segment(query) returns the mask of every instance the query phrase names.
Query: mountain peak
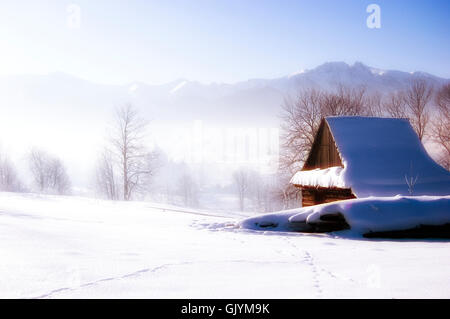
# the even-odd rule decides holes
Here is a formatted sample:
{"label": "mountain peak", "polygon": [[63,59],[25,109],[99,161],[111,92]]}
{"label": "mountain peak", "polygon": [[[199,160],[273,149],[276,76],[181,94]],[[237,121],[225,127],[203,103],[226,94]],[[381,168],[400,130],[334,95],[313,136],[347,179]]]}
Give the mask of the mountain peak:
{"label": "mountain peak", "polygon": [[357,61],[350,67],[360,69],[370,70],[372,68],[359,61]]}
{"label": "mountain peak", "polygon": [[174,94],[189,82],[186,80],[179,80],[181,81],[176,81],[176,85],[170,90],[170,94]]}
{"label": "mountain peak", "polygon": [[318,66],[314,69],[312,70],[324,71],[326,72],[339,71],[345,70],[351,67],[346,63],[342,61],[333,61],[331,62],[326,62]]}

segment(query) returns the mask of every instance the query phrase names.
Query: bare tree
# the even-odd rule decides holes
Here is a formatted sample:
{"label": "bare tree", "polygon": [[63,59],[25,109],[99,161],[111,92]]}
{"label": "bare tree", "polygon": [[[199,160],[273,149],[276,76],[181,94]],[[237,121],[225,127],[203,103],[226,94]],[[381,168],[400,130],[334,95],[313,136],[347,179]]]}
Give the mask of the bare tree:
{"label": "bare tree", "polygon": [[330,116],[353,115],[367,115],[370,113],[370,109],[368,106],[368,101],[365,87],[357,87],[353,88],[344,86],[339,84],[336,92],[324,92],[322,95],[321,110],[322,116]]}
{"label": "bare tree", "polygon": [[283,169],[279,169],[279,170],[270,176],[265,184],[267,192],[264,194],[266,195],[264,199],[265,203],[266,211],[283,210],[291,208],[298,207],[301,202],[299,195],[300,194],[299,189],[295,187],[291,184],[289,182],[292,176],[292,174]]}
{"label": "bare tree", "polygon": [[17,171],[15,167],[8,157],[0,153],[0,191],[13,192],[20,192],[24,189],[18,177]]}
{"label": "bare tree", "polygon": [[197,184],[189,172],[185,171],[181,176],[178,181],[179,187],[179,192],[183,200],[185,206],[192,207],[197,207],[198,205],[198,186]]}
{"label": "bare tree", "polygon": [[239,207],[241,211],[243,211],[245,207],[245,198],[249,195],[250,181],[251,176],[250,171],[244,168],[241,168],[233,173],[233,178],[235,186],[237,191],[239,202]]}
{"label": "bare tree", "polygon": [[49,162],[49,185],[50,189],[54,190],[58,194],[69,194],[71,186],[70,180],[65,167],[62,161],[58,158],[52,158]]}
{"label": "bare tree", "polygon": [[427,107],[433,93],[433,88],[423,79],[416,79],[411,82],[408,88],[405,92],[404,99],[405,97],[405,103],[408,109],[409,117],[412,125],[421,141],[425,135],[427,130],[426,131],[429,120],[429,113]]}
{"label": "bare tree", "polygon": [[117,177],[115,172],[115,168],[113,156],[110,150],[105,149],[100,156],[97,164],[95,180],[96,184],[97,191],[108,199],[113,200],[119,199],[119,194],[118,190]]}
{"label": "bare tree", "polygon": [[314,89],[301,91],[297,99],[292,99],[286,98],[283,105],[281,118],[282,122],[281,127],[281,164],[284,169],[290,169],[294,170],[298,168],[297,165],[303,161],[312,145],[316,133],[319,127],[322,116],[322,93]]}
{"label": "bare tree", "polygon": [[48,155],[44,151],[34,148],[29,155],[29,163],[31,172],[36,186],[38,191],[42,193],[48,186],[48,165],[47,161]]}
{"label": "bare tree", "polygon": [[58,158],[50,155],[44,151],[34,148],[29,155],[29,164],[36,188],[41,193],[46,193],[69,194],[71,186],[69,177],[66,169],[62,161]]}
{"label": "bare tree", "polygon": [[382,103],[384,111],[389,117],[398,118],[409,118],[408,114],[405,101],[405,92],[401,91],[397,91],[395,92],[391,92],[385,99]]}
{"label": "bare tree", "polygon": [[435,98],[435,103],[437,107],[437,113],[432,122],[432,129],[431,136],[433,141],[441,148],[442,152],[439,162],[447,169],[450,169],[450,83],[442,86],[438,91]]}
{"label": "bare tree", "polygon": [[132,199],[135,194],[144,192],[153,173],[154,168],[153,163],[154,156],[145,146],[146,131],[148,123],[140,117],[137,110],[130,104],[127,104],[117,110],[111,138],[111,148],[112,152],[117,159],[122,183],[122,198],[127,201]]}
{"label": "bare tree", "polygon": [[[256,172],[254,172],[251,176],[250,188],[255,207],[260,212],[267,212],[279,210],[285,208],[284,203],[285,205],[284,197],[280,196],[280,182],[278,178],[277,174],[266,175],[262,175]],[[288,182],[282,186],[289,185]]]}
{"label": "bare tree", "polygon": [[364,106],[367,110],[362,113],[366,113],[367,116],[378,116],[378,117],[383,115],[383,94],[377,91],[365,97],[365,106]]}

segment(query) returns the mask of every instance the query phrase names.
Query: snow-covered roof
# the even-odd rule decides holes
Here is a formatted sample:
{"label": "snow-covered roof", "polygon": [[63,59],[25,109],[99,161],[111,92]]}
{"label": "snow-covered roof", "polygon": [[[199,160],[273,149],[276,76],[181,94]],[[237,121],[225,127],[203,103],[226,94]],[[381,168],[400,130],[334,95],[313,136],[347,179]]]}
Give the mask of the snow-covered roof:
{"label": "snow-covered roof", "polygon": [[431,159],[407,119],[349,116],[339,117],[329,117],[325,119],[329,127],[344,166],[340,171],[337,167],[310,171],[301,171],[294,175],[291,181],[294,185],[351,188],[356,197],[378,196],[409,195],[409,189],[406,179],[417,179],[413,189],[413,195],[450,195],[450,173]]}
{"label": "snow-covered roof", "polygon": [[331,167],[324,169],[317,169],[302,171],[297,172],[292,178],[290,182],[295,185],[310,186],[314,187],[321,186],[319,187],[336,188],[346,188],[345,180],[343,178],[342,173],[345,169],[341,167]]}

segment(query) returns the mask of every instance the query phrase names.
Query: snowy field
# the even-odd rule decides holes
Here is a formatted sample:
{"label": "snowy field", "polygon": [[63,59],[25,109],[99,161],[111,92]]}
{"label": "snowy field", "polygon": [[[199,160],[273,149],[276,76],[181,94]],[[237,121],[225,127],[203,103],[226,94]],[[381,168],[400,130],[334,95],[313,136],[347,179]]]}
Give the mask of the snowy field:
{"label": "snowy field", "polygon": [[237,228],[237,221],[244,216],[235,215],[223,216],[219,213],[179,209],[143,202],[123,203],[82,198],[0,193],[0,297],[5,298],[368,298],[450,298],[450,242],[437,240],[405,241],[370,240],[339,237],[334,235],[252,231]]}

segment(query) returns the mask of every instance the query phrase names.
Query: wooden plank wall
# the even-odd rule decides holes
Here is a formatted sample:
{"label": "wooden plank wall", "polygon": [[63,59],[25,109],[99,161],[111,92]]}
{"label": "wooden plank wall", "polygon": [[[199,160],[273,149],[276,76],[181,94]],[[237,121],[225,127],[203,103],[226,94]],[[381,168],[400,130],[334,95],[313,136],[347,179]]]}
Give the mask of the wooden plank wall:
{"label": "wooden plank wall", "polygon": [[302,207],[311,206],[320,204],[333,202],[341,200],[356,198],[350,189],[326,188],[302,188]]}
{"label": "wooden plank wall", "polygon": [[320,126],[314,142],[309,155],[302,170],[309,170],[318,168],[322,169],[335,166],[343,166],[341,159],[331,132],[329,126],[324,119]]}

